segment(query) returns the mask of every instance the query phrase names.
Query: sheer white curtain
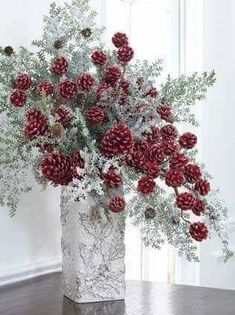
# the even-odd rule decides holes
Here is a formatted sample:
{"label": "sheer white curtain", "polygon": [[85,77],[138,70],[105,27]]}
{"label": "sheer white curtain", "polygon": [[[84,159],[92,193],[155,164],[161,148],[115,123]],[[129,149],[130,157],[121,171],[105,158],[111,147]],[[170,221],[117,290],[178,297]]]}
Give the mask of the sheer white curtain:
{"label": "sheer white curtain", "polygon": [[[135,50],[135,58],[153,60],[159,58],[164,58],[164,69],[163,77],[167,72],[177,76],[181,72],[183,58],[182,43],[182,0],[177,0],[103,0],[103,4],[105,8],[104,21],[107,28],[107,40],[111,38],[113,33],[119,31],[125,32],[130,36],[131,45]],[[141,241],[141,232],[132,227],[128,222],[126,233],[126,263],[127,271],[126,275],[128,279],[156,280],[157,281],[175,281],[175,256],[174,251],[171,247],[166,246],[160,251],[145,248]]]}

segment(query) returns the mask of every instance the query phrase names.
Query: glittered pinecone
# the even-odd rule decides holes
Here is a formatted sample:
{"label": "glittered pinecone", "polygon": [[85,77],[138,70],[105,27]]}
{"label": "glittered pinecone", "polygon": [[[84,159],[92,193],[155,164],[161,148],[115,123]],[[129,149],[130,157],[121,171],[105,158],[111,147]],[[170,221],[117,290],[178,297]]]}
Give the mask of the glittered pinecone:
{"label": "glittered pinecone", "polygon": [[66,73],[68,69],[68,62],[66,58],[62,56],[60,57],[59,57],[53,62],[52,67],[52,72],[57,75],[62,75]]}
{"label": "glittered pinecone", "polygon": [[196,182],[195,187],[195,189],[200,195],[205,196],[210,192],[210,183],[206,180],[200,179]]}
{"label": "glittered pinecone", "polygon": [[130,129],[127,125],[121,124],[117,124],[109,130],[107,131],[102,140],[101,146],[101,150],[104,156],[108,157],[112,157],[117,155],[129,153],[133,146],[133,137],[132,133]]}
{"label": "glittered pinecone", "polygon": [[25,137],[30,141],[37,138],[37,137],[42,136],[49,130],[48,121],[44,114],[38,109],[31,109],[33,110],[29,110],[26,114],[26,120],[24,130]]}
{"label": "glittered pinecone", "polygon": [[154,88],[154,87],[150,89],[145,95],[146,96],[144,97],[149,96],[153,98],[157,98],[159,94],[156,88]]}
{"label": "glittered pinecone", "polygon": [[144,166],[145,171],[147,174],[148,175],[154,178],[156,178],[160,176],[160,169],[156,161],[152,162],[146,162],[146,164]]}
{"label": "glittered pinecone", "polygon": [[92,54],[91,59],[92,57],[92,61],[95,65],[100,66],[102,66],[100,67],[104,66],[107,61],[107,55],[102,51],[96,51]]}
{"label": "glittered pinecone", "polygon": [[93,86],[95,82],[95,80],[92,75],[91,75],[87,73],[82,73],[77,77],[77,81],[76,81],[78,89],[84,92],[89,93],[92,89]]}
{"label": "glittered pinecone", "polygon": [[143,152],[139,151],[133,151],[131,155],[127,157],[127,164],[133,167],[137,170],[143,171],[145,169],[146,161],[145,154]]}
{"label": "glittered pinecone", "polygon": [[182,210],[184,211],[193,209],[195,203],[195,199],[193,195],[190,193],[184,192],[186,193],[181,193],[177,196],[176,201],[177,206]]}
{"label": "glittered pinecone", "polygon": [[160,116],[162,120],[168,121],[172,121],[173,116],[171,107],[166,105],[162,105],[157,108],[157,112]]}
{"label": "glittered pinecone", "polygon": [[66,185],[70,182],[71,182],[72,178],[70,170],[70,163],[69,159],[65,154],[57,152],[52,152],[42,159],[41,164],[41,169],[43,176],[55,184]]}
{"label": "glittered pinecone", "polygon": [[51,132],[54,136],[59,137],[61,137],[62,136],[64,132],[64,128],[62,124],[57,122],[55,123],[51,126]]}
{"label": "glittered pinecone", "polygon": [[32,82],[31,77],[27,74],[19,74],[16,78],[16,87],[17,89],[26,91],[27,90],[32,86]]}
{"label": "glittered pinecone", "polygon": [[193,134],[189,132],[182,134],[179,139],[179,143],[181,147],[187,149],[191,149],[195,146],[197,142],[197,138],[196,135]]}
{"label": "glittered pinecone", "polygon": [[14,49],[10,46],[6,46],[4,49],[4,53],[8,56],[10,56],[14,53]]}
{"label": "glittered pinecone", "polygon": [[86,119],[92,124],[102,124],[104,122],[105,118],[105,114],[102,108],[101,108],[97,106],[92,106],[86,113]]}
{"label": "glittered pinecone", "polygon": [[13,106],[18,107],[23,107],[25,104],[27,100],[27,97],[25,93],[24,92],[19,90],[15,90],[11,95],[10,97],[10,101]]}
{"label": "glittered pinecone", "polygon": [[136,151],[140,151],[144,153],[146,153],[147,149],[148,151],[149,146],[147,141],[143,140],[135,140],[133,150]]}
{"label": "glittered pinecone", "polygon": [[106,186],[113,189],[114,188],[119,188],[122,184],[122,177],[119,173],[114,170],[110,169],[107,173],[103,173],[102,175],[102,179],[103,179]]}
{"label": "glittered pinecone", "polygon": [[86,28],[82,30],[81,33],[84,38],[89,38],[92,34],[92,32],[90,28]]}
{"label": "glittered pinecone", "polygon": [[161,128],[161,134],[164,140],[174,140],[177,136],[177,130],[173,125],[169,124],[166,125]]}
{"label": "glittered pinecone", "polygon": [[183,173],[179,171],[171,170],[169,170],[166,175],[165,177],[165,181],[168,186],[171,187],[179,187],[185,182],[185,178]]}
{"label": "glittered pinecone", "polygon": [[169,156],[173,154],[178,150],[178,146],[177,143],[173,142],[175,141],[169,140],[165,140],[167,141],[163,141],[162,146],[163,150],[165,154],[165,155]]}
{"label": "glittered pinecone", "polygon": [[192,210],[195,215],[200,216],[205,212],[205,209],[206,205],[204,201],[199,199],[196,199],[195,202],[194,206]]}
{"label": "glittered pinecone", "polygon": [[176,170],[181,170],[185,167],[189,160],[188,157],[187,158],[184,154],[177,152],[173,154],[170,161],[170,168]]}
{"label": "glittered pinecone", "polygon": [[134,51],[131,47],[127,46],[123,46],[119,48],[117,53],[117,57],[120,62],[124,63],[128,63],[132,59],[134,55]]}
{"label": "glittered pinecone", "polygon": [[115,87],[117,83],[120,78],[122,73],[120,68],[114,65],[111,65],[105,70],[104,77],[105,82],[112,86],[113,87]]}
{"label": "glittered pinecone", "polygon": [[195,164],[187,164],[184,169],[184,173],[186,180],[190,183],[194,183],[200,179],[202,175],[201,170],[199,166]]}
{"label": "glittered pinecone", "polygon": [[109,202],[108,206],[111,211],[115,213],[121,212],[125,209],[126,203],[124,197],[120,196],[112,196],[109,201]]}
{"label": "glittered pinecone", "polygon": [[156,161],[160,164],[162,164],[165,158],[165,155],[163,149],[158,145],[151,145],[146,152],[146,156],[149,161],[154,162],[152,161]]}
{"label": "glittered pinecone", "polygon": [[73,117],[72,114],[71,110],[69,108],[62,105],[61,105],[56,109],[55,114],[56,122],[60,123],[64,126],[62,127],[67,127],[71,121]]}
{"label": "glittered pinecone", "polygon": [[72,155],[70,161],[70,168],[71,176],[74,178],[79,179],[83,178],[77,173],[77,168],[79,168],[83,169],[84,167],[84,160],[81,156],[80,150],[76,150]]}
{"label": "glittered pinecone", "polygon": [[155,191],[156,185],[156,184],[154,180],[151,176],[143,176],[138,182],[137,191],[140,192],[146,196],[150,194]]}
{"label": "glittered pinecone", "polygon": [[207,239],[208,235],[209,232],[207,227],[204,223],[198,222],[190,225],[189,232],[192,238],[200,242]]}
{"label": "glittered pinecone", "polygon": [[116,32],[112,38],[112,41],[115,47],[119,48],[123,46],[128,46],[128,38],[126,34],[119,32],[117,32],[117,34]]}
{"label": "glittered pinecone", "polygon": [[61,82],[59,86],[60,94],[64,99],[69,100],[70,100],[76,96],[77,92],[76,84],[73,82],[69,80],[64,80],[66,81]]}
{"label": "glittered pinecone", "polygon": [[37,85],[36,90],[37,94],[39,95],[43,95],[47,96],[52,94],[54,90],[54,87],[52,83],[48,81],[42,81]]}
{"label": "glittered pinecone", "polygon": [[145,211],[145,218],[147,219],[151,219],[155,218],[156,214],[156,210],[155,209],[151,207],[147,207]]}

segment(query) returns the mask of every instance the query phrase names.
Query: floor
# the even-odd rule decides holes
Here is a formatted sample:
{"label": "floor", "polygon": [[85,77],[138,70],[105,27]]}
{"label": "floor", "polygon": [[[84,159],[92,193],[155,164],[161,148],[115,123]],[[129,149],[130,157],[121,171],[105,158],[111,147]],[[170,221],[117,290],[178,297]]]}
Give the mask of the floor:
{"label": "floor", "polygon": [[235,291],[223,290],[195,287],[136,281],[131,281],[127,282],[127,292],[125,301],[119,301],[88,304],[76,304],[64,297],[63,297],[61,285],[61,273],[54,273],[23,282],[7,286],[0,287],[0,315],[100,315],[235,315]]}

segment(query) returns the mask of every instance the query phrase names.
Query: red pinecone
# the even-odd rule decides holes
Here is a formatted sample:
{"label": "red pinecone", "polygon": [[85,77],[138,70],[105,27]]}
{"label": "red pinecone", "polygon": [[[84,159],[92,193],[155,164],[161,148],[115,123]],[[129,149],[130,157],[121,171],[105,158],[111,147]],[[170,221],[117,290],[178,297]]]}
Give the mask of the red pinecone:
{"label": "red pinecone", "polygon": [[124,94],[128,94],[129,93],[129,89],[130,83],[128,81],[124,80],[122,80],[120,84],[120,85],[122,89]]}
{"label": "red pinecone", "polygon": [[23,91],[19,90],[15,90],[11,95],[10,97],[10,101],[13,106],[18,107],[23,107],[25,104],[27,100],[27,96],[26,95]]}
{"label": "red pinecone", "polygon": [[54,183],[54,184],[67,185],[72,179],[70,168],[70,163],[69,159],[65,154],[57,152],[52,152],[43,158],[41,162],[41,169],[43,176]]}
{"label": "red pinecone", "polygon": [[53,64],[52,65],[52,72],[57,75],[62,75],[66,73],[68,69],[68,62],[66,58],[62,56],[54,60]]}
{"label": "red pinecone", "polygon": [[189,161],[188,156],[187,158],[184,154],[177,152],[173,154],[170,161],[170,168],[176,170],[180,170],[184,168],[188,162]]}
{"label": "red pinecone", "polygon": [[184,211],[193,209],[195,203],[195,199],[193,195],[190,193],[184,192],[186,193],[181,193],[177,196],[176,201],[177,206],[182,210]]}
{"label": "red pinecone", "polygon": [[43,135],[47,132],[49,128],[48,121],[44,114],[38,109],[31,109],[33,110],[29,110],[26,114],[26,120],[24,130],[25,137],[30,141],[37,138],[38,136],[42,136]]}
{"label": "red pinecone", "polygon": [[189,132],[182,134],[179,139],[179,144],[180,144],[182,148],[188,149],[192,149],[196,144],[197,143],[197,139],[196,135],[193,134]]}
{"label": "red pinecone", "polygon": [[161,128],[161,134],[164,140],[174,140],[177,136],[177,130],[173,125],[169,124],[166,125]]}
{"label": "red pinecone", "polygon": [[69,108],[62,105],[61,105],[56,109],[55,113],[56,121],[57,122],[61,123],[64,127],[67,127],[71,121],[73,117],[72,114],[71,110]]}
{"label": "red pinecone", "polygon": [[195,187],[195,189],[200,195],[205,196],[210,192],[210,183],[206,180],[200,179],[196,182]]}
{"label": "red pinecone", "polygon": [[194,206],[192,210],[195,215],[199,216],[204,213],[205,209],[205,205],[206,206],[204,201],[199,199],[196,199],[195,202]]}
{"label": "red pinecone", "polygon": [[150,89],[145,95],[145,96],[149,96],[153,98],[157,98],[159,94],[156,88],[154,87]]}
{"label": "red pinecone", "polygon": [[200,242],[207,239],[208,235],[209,232],[207,227],[204,223],[198,222],[190,225],[189,232],[192,238]]}
{"label": "red pinecone", "polygon": [[95,65],[102,66],[100,67],[104,66],[107,61],[107,55],[102,51],[96,51],[92,54],[91,59],[92,57],[92,61]]}
{"label": "red pinecone", "polygon": [[171,187],[179,187],[185,182],[185,178],[183,173],[178,171],[173,170],[169,170],[166,175],[165,180],[167,185]]}
{"label": "red pinecone", "polygon": [[127,163],[131,166],[135,168],[137,170],[141,170],[141,171],[145,169],[146,161],[146,159],[144,153],[141,151],[134,151],[131,155],[127,157]]}
{"label": "red pinecone", "polygon": [[77,172],[77,168],[84,168],[84,162],[83,158],[82,158],[79,150],[78,150],[73,153],[71,158],[70,161],[70,168],[71,176],[74,178],[81,179],[81,177]]}
{"label": "red pinecone", "polygon": [[110,169],[107,173],[102,174],[102,177],[107,187],[112,188],[119,188],[122,184],[122,176],[114,170]]}
{"label": "red pinecone", "polygon": [[77,78],[77,85],[78,89],[83,91],[84,92],[89,93],[91,90],[95,82],[95,80],[92,75],[91,75],[88,73],[81,73]]}
{"label": "red pinecone", "polygon": [[197,181],[201,178],[202,175],[201,170],[199,166],[195,164],[189,164],[185,166],[184,170],[184,174],[186,179],[189,183],[193,183]]}
{"label": "red pinecone", "polygon": [[144,132],[143,136],[147,136],[147,142],[150,144],[156,144],[161,138],[161,133],[159,129],[160,128],[153,126],[155,127],[151,127],[151,132],[146,133]]}
{"label": "red pinecone", "polygon": [[149,161],[154,162],[152,161],[156,161],[160,164],[163,163],[163,162],[165,158],[164,152],[160,145],[151,145],[146,152],[146,156]]}
{"label": "red pinecone", "polygon": [[147,152],[149,146],[147,141],[141,140],[135,140],[134,146],[133,149],[135,151],[140,151],[144,153],[146,153],[146,150]]}
{"label": "red pinecone", "polygon": [[104,77],[105,82],[112,86],[113,87],[115,87],[117,83],[120,78],[122,73],[120,68],[114,65],[111,65],[105,70]]}
{"label": "red pinecone", "polygon": [[119,48],[123,46],[127,46],[128,44],[128,38],[126,34],[119,32],[118,32],[112,37],[112,41],[115,46],[115,47]]}
{"label": "red pinecone", "polygon": [[165,140],[167,141],[163,141],[162,145],[164,153],[165,153],[165,155],[169,156],[173,154],[178,150],[178,146],[174,141],[170,140]]}
{"label": "red pinecone", "polygon": [[16,88],[20,90],[27,90],[32,86],[32,82],[31,77],[27,74],[19,74],[16,79]]}
{"label": "red pinecone", "polygon": [[154,178],[156,178],[160,176],[160,169],[156,161],[152,162],[146,162],[145,166],[145,170],[147,174],[148,175]]}
{"label": "red pinecone", "polygon": [[138,182],[137,191],[142,193],[146,196],[150,194],[155,191],[156,185],[156,184],[154,180],[151,176],[143,176]]}
{"label": "red pinecone", "polygon": [[172,110],[171,112],[171,107],[166,105],[161,105],[163,106],[159,106],[157,109],[157,113],[160,115],[161,119],[165,120],[166,121],[171,121],[173,117]]}
{"label": "red pinecone", "polygon": [[69,80],[64,80],[66,81],[61,82],[59,86],[60,93],[62,97],[68,100],[70,100],[76,96],[77,92],[76,84],[73,82]]}
{"label": "red pinecone", "polygon": [[124,154],[129,153],[133,146],[133,137],[132,133],[130,129],[127,125],[121,124],[116,124],[111,129],[107,131],[102,140],[101,145],[101,150],[104,156],[108,157],[112,157],[116,155]]}
{"label": "red pinecone", "polygon": [[131,47],[127,46],[123,46],[119,48],[117,53],[117,57],[120,62],[127,63],[132,59],[134,55],[134,51]]}
{"label": "red pinecone", "polygon": [[92,106],[86,113],[86,117],[89,122],[93,124],[100,124],[104,122],[105,118],[105,114],[102,108],[101,108],[97,106]]}
{"label": "red pinecone", "polygon": [[115,213],[121,212],[125,209],[126,203],[124,197],[120,196],[112,196],[109,201],[109,205],[108,205],[110,210]]}
{"label": "red pinecone", "polygon": [[45,95],[47,96],[53,93],[54,89],[54,87],[52,83],[48,81],[41,81],[37,86],[36,90],[38,95],[46,94]]}

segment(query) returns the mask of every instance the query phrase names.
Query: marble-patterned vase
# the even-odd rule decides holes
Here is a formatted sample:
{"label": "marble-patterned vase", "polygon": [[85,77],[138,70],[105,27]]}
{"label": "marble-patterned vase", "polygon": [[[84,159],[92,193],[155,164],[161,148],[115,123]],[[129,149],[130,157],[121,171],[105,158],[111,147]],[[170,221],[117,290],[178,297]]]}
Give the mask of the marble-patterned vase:
{"label": "marble-patterned vase", "polygon": [[91,195],[87,199],[77,202],[67,202],[63,196],[61,200],[62,247],[63,265],[63,292],[66,297],[78,303],[85,303],[124,299],[125,295],[125,264],[124,260],[125,254],[124,236],[125,222],[123,214],[108,213],[107,215],[101,205],[99,205]]}

